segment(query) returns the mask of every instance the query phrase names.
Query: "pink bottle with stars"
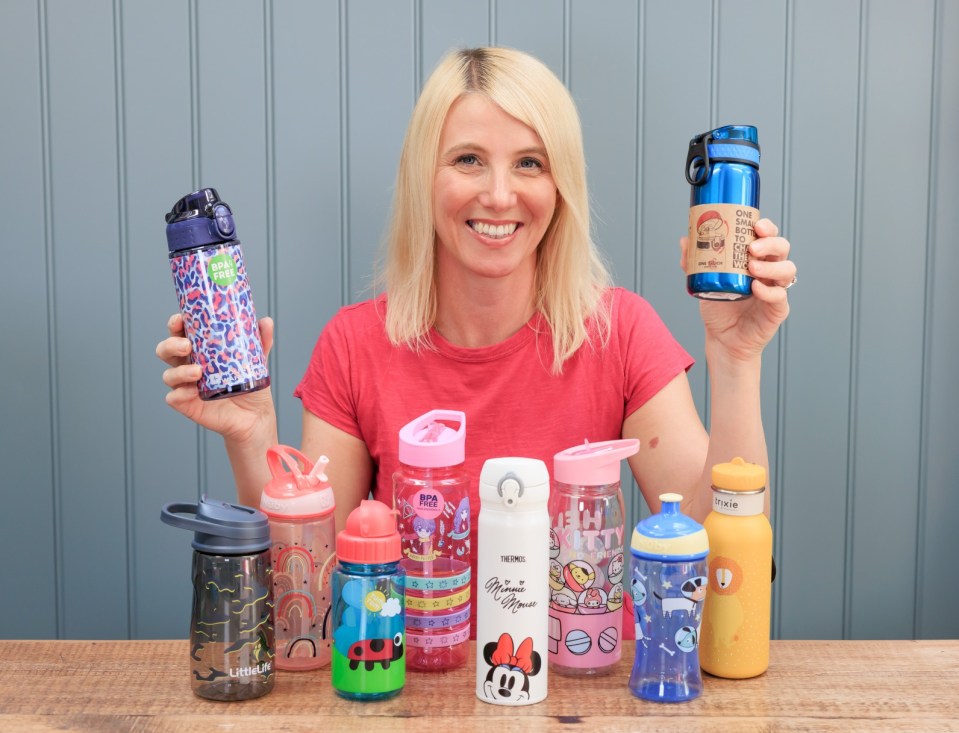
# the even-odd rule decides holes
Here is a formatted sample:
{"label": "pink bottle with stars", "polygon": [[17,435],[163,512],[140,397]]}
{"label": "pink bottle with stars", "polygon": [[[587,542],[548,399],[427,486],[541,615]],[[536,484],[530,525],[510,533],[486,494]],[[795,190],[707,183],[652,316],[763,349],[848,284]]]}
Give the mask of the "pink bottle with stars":
{"label": "pink bottle with stars", "polygon": [[399,469],[394,475],[394,503],[402,546],[401,567],[406,571],[406,612],[407,668],[416,671],[443,671],[457,668],[467,661],[469,649],[471,598],[470,532],[471,517],[467,477],[464,469],[466,417],[462,411],[434,410],[414,419],[399,431]]}

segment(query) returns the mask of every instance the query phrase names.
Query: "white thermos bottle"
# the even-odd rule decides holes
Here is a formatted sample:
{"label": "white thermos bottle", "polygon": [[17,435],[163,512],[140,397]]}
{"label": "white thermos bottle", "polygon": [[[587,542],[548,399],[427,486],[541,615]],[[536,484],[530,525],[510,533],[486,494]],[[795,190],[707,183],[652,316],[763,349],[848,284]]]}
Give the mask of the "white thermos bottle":
{"label": "white thermos bottle", "polygon": [[477,675],[476,695],[483,701],[503,705],[522,705],[540,702],[547,697],[547,655],[549,536],[550,525],[548,512],[549,476],[545,463],[537,459],[509,457],[488,459],[481,470],[479,490],[481,505],[478,521],[478,546],[476,591],[477,615],[476,649]]}

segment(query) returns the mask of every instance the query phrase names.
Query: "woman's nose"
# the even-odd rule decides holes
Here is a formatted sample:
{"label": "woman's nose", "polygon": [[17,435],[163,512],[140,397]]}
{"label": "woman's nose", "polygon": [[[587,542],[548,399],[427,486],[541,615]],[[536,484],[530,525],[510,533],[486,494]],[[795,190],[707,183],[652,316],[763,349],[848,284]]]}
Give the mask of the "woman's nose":
{"label": "woman's nose", "polygon": [[482,205],[493,210],[501,210],[508,209],[514,206],[516,202],[516,192],[510,170],[499,170],[491,169],[485,178],[484,187],[480,194],[479,200]]}

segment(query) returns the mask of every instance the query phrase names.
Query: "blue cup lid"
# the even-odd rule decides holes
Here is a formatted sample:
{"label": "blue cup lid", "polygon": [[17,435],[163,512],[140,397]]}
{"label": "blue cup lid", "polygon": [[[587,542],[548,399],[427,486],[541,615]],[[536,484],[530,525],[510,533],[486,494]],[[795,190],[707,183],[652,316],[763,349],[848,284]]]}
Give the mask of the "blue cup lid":
{"label": "blue cup lid", "polygon": [[169,503],[161,509],[161,520],[169,525],[195,531],[192,547],[196,550],[209,554],[236,555],[256,553],[269,548],[271,543],[268,517],[264,513],[256,509],[240,505],[231,504],[203,496],[198,504],[180,503]]}
{"label": "blue cup lid", "polygon": [[633,555],[640,558],[675,562],[698,560],[705,558],[708,554],[708,538],[705,528],[700,524],[680,511],[681,494],[667,493],[659,496],[662,506],[661,511],[648,517],[637,524],[632,536],[631,549]]}

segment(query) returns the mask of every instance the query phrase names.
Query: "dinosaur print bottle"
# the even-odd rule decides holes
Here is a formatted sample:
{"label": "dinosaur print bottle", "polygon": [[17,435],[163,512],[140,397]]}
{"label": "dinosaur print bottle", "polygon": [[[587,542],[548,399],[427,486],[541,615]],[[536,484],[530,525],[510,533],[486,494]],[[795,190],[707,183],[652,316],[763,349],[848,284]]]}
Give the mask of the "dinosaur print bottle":
{"label": "dinosaur print bottle", "polygon": [[708,576],[709,588],[704,609],[701,643],[701,661],[703,670],[713,675],[728,678],[745,678],[757,676],[766,671],[769,661],[773,529],[764,513],[766,472],[762,466],[748,463],[738,456],[730,462],[714,466],[712,470],[713,508],[704,523],[709,540]]}
{"label": "dinosaur print bottle", "polygon": [[198,504],[172,503],[162,507],[161,518],[164,523],[195,532],[193,543],[193,602],[190,633],[190,656],[193,692],[200,697],[223,701],[238,701],[265,695],[273,689],[275,678],[275,660],[269,526],[267,517],[257,509],[221,502],[203,497]]}

